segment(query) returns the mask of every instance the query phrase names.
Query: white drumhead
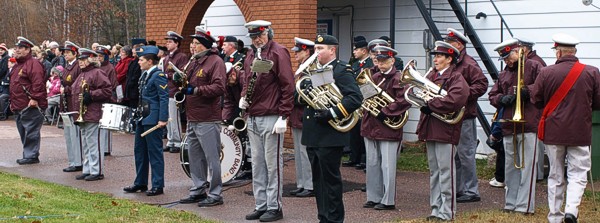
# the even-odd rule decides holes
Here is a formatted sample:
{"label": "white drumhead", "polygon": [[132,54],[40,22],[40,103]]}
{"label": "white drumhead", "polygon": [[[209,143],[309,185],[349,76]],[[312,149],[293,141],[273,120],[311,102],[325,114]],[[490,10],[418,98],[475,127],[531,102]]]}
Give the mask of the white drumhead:
{"label": "white drumhead", "polygon": [[224,183],[229,181],[234,178],[241,168],[243,157],[243,152],[244,154],[242,143],[234,130],[229,130],[226,126],[222,125],[220,134],[221,142],[221,147],[220,158],[221,164],[222,182]]}

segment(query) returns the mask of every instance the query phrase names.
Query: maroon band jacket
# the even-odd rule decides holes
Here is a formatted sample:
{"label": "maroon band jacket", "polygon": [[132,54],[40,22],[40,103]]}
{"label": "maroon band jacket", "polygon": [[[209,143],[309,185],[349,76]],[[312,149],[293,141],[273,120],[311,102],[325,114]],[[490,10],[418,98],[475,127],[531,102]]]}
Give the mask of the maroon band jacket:
{"label": "maroon band jacket", "polygon": [[226,73],[225,75],[226,68],[215,47],[204,52],[205,54],[196,59],[191,62],[187,69],[188,84],[197,88],[193,95],[186,95],[186,100],[185,98],[187,120],[193,122],[202,122],[221,121],[221,113],[220,100],[225,91]]}
{"label": "maroon band jacket", "polygon": [[[598,68],[588,65],[587,64],[581,74],[563,100],[551,114],[546,118],[544,143],[554,145],[579,146],[587,146],[591,144],[592,118],[592,110],[600,110],[600,73]],[[557,60],[555,64],[542,69],[537,78],[533,87],[532,100],[541,110],[547,105],[550,99],[564,80],[578,58],[574,56],[564,56]]]}
{"label": "maroon band jacket", "polygon": [[[259,116],[276,115],[288,117],[293,107],[294,85],[294,74],[291,67],[291,62],[290,55],[287,49],[274,41],[270,40],[263,49],[261,55],[263,59],[271,60],[274,64],[269,73],[259,73],[256,81],[254,85],[254,91],[252,97],[252,102],[247,109],[247,113],[252,116]],[[245,79],[241,96],[245,96],[251,75],[251,64],[256,57],[254,49],[248,51],[244,64],[244,74],[239,76]]]}
{"label": "maroon band jacket", "polygon": [[[81,72],[77,59],[76,59],[71,63],[67,62],[63,76],[64,84],[64,95],[66,98],[67,103],[67,107],[66,111],[78,111],[79,107],[79,105],[74,103],[71,96],[72,96],[72,85],[74,82],[78,77]],[[60,103],[61,105],[62,107],[62,103]]]}
{"label": "maroon band jacket", "polygon": [[174,70],[173,68],[169,66],[169,62],[172,62],[179,70],[184,71],[184,68],[188,63],[190,59],[186,54],[177,49],[172,53],[168,54],[165,58],[163,62],[163,70],[167,76],[168,81],[169,95],[170,98],[173,98],[175,93],[179,91],[179,89],[173,81],[173,76]]}
{"label": "maroon band jacket", "polygon": [[[379,86],[388,94],[392,97],[395,101],[382,109],[381,112],[389,117],[395,117],[399,120],[412,105],[404,99],[404,95],[406,88],[405,84],[400,84],[401,72],[397,71],[393,66],[388,74],[384,74],[380,72],[374,74],[372,78],[375,84],[380,84]],[[402,141],[403,129],[395,130],[389,127],[365,110],[363,114],[361,129],[361,136],[374,140]],[[385,77],[385,80],[382,82]]]}
{"label": "maroon band jacket", "polygon": [[[84,79],[88,85],[92,100],[91,104],[87,105],[87,110],[83,117],[84,122],[93,123],[98,123],[102,116],[102,104],[109,101],[112,95],[112,86],[104,71],[91,65],[80,70],[81,72],[75,81],[72,86],[72,95],[71,97],[74,104],[77,105],[76,111],[79,111],[80,103],[79,94],[83,92],[81,86]],[[78,113],[73,116],[74,120],[78,119],[79,115]]]}
{"label": "maroon band jacket", "polygon": [[462,74],[469,87],[469,95],[465,109],[464,119],[475,118],[477,115],[477,99],[487,92],[489,83],[478,64],[471,56],[466,54],[466,49],[464,49],[460,52],[460,56],[457,62],[456,67],[456,71]]}
{"label": "maroon band jacket", "polygon": [[[430,80],[439,86],[447,92],[446,96],[442,98],[435,98],[428,102],[429,109],[438,114],[446,114],[460,111],[461,108],[466,105],[469,95],[469,87],[463,76],[456,71],[455,65],[451,65],[441,76],[438,76],[438,71],[434,68],[427,74],[426,78]],[[419,140],[426,141],[432,141],[444,143],[449,143],[455,145],[459,142],[462,124],[462,120],[454,125],[448,124],[430,115],[421,114],[420,121],[417,127],[417,132]]]}
{"label": "maroon band jacket", "polygon": [[[514,95],[517,82],[517,69],[516,64],[514,68],[505,67],[505,69],[499,74],[499,78],[497,82],[489,93],[489,100],[492,105],[497,108],[501,108],[500,99],[505,95]],[[522,112],[523,116],[523,120],[525,120],[525,132],[530,132],[537,133],[538,122],[541,114],[541,110],[535,107],[531,101],[523,101]],[[534,82],[543,66],[538,62],[534,60],[526,60],[523,81],[524,79],[524,84],[531,94]],[[514,102],[512,105],[504,107],[503,116],[498,118],[500,119],[509,120],[513,118],[515,110]],[[503,136],[512,135],[514,131],[514,124],[510,122],[504,122],[501,124]],[[521,133],[521,127],[517,125],[517,133]]]}
{"label": "maroon band jacket", "polygon": [[[10,108],[12,111],[23,110],[29,105],[30,98],[38,102],[38,107],[44,109],[48,107],[45,75],[45,71],[43,65],[37,59],[33,58],[31,54],[24,57],[16,59],[17,62],[12,69],[10,75]],[[28,95],[23,88],[23,87],[30,93]]]}

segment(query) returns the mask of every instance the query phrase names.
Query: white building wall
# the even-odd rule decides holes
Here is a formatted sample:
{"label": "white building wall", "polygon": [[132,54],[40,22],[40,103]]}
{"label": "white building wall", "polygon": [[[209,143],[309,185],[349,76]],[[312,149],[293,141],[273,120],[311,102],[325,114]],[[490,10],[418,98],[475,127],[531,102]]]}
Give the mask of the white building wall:
{"label": "white building wall", "polygon": [[[585,6],[578,0],[495,0],[497,7],[515,36],[522,36],[537,42],[534,48],[547,64],[553,64],[555,60],[554,52],[550,49],[553,43],[551,37],[554,33],[563,32],[571,34],[581,40],[577,54],[583,63],[600,67],[600,38],[600,10],[589,6]],[[319,0],[318,5],[318,20],[328,19],[332,20],[332,33],[340,40],[339,58],[346,61],[350,58],[352,51],[352,36],[363,35],[369,41],[384,35],[389,36],[389,0]],[[396,0],[395,49],[399,50],[399,56],[406,62],[411,59],[415,59],[421,72],[426,72],[426,55],[423,45],[423,31],[427,27],[413,0]],[[466,11],[470,21],[500,71],[500,64],[493,49],[500,41],[500,19],[489,0],[469,0]],[[202,20],[213,35],[233,35],[249,44],[250,40],[245,36],[244,19],[233,0],[215,0]],[[409,122],[405,127],[405,140],[412,141],[416,140],[415,131],[420,112],[416,109],[411,109]],[[486,94],[478,100],[489,121],[495,109],[490,105]],[[452,12],[434,11],[435,20],[454,22],[458,21]],[[479,152],[485,153],[490,151],[484,143],[487,137],[480,128],[478,134],[481,142]],[[462,30],[459,23],[438,23],[438,27],[443,33],[448,26]],[[432,0],[433,8],[450,8],[447,1]],[[467,52],[477,60],[480,58],[470,44]],[[475,19],[475,15],[480,12],[488,14],[486,19]],[[490,89],[493,83],[486,70],[484,65],[479,63],[490,80]],[[509,34],[505,29],[503,38],[509,38]],[[423,0],[427,6],[430,0]]]}

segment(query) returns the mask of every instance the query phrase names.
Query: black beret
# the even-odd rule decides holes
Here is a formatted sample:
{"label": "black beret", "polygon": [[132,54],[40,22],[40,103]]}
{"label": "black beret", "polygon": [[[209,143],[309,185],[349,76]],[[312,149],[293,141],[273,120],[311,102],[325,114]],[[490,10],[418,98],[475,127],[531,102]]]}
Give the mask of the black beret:
{"label": "black beret", "polygon": [[339,43],[336,37],[329,35],[318,35],[315,41],[315,44],[333,45],[339,45]]}
{"label": "black beret", "polygon": [[223,43],[224,42],[237,42],[237,38],[233,36],[225,36],[224,39]]}

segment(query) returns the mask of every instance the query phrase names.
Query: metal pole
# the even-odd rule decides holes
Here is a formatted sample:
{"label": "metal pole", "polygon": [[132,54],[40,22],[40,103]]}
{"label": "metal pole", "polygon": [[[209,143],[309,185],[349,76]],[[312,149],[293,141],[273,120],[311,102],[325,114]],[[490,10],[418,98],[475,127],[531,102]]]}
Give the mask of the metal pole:
{"label": "metal pole", "polygon": [[396,11],[395,13],[396,0],[390,0],[390,32],[389,36],[391,41],[391,47],[394,48],[395,48],[395,23]]}

